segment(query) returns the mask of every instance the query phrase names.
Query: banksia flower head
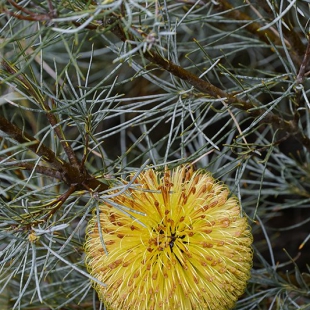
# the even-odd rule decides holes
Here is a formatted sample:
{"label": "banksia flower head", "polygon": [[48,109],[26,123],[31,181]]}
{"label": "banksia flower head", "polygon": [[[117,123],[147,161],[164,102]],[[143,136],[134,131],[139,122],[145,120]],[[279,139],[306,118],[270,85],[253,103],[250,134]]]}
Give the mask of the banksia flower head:
{"label": "banksia flower head", "polygon": [[[112,198],[114,203],[142,213],[128,212],[132,217],[109,204],[100,205],[99,225],[95,213],[87,228],[85,251],[86,251],[86,264],[91,275],[107,285],[105,286],[95,283],[93,284],[100,298],[110,310],[133,309],[137,310],[158,309],[175,310],[206,309],[215,310],[230,309],[244,290],[250,275],[252,256],[251,244],[252,238],[246,218],[241,216],[237,199],[229,196],[229,191],[224,185],[220,184],[209,175],[201,172],[193,172],[192,168],[180,167],[171,171],[167,170],[162,174],[151,169],[141,173],[128,191]],[[103,238],[108,254],[104,251]]]}

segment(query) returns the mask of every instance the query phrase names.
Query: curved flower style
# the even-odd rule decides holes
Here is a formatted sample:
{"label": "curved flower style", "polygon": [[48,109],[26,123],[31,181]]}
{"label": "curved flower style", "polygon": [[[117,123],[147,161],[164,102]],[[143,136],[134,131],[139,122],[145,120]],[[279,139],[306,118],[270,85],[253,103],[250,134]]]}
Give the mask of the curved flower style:
{"label": "curved flower style", "polygon": [[[98,227],[98,218],[95,214],[87,227],[86,256],[86,264],[91,275],[106,284],[104,287],[94,282],[94,287],[109,309],[135,309],[139,310],[154,309],[164,309],[168,310],[179,309],[206,309],[215,310],[230,309],[244,290],[249,277],[252,259],[252,236],[246,218],[240,216],[240,209],[237,199],[230,197],[228,189],[214,180],[209,174],[194,171],[190,168],[182,167],[171,171],[166,170],[163,175],[151,169],[141,173],[127,193],[114,196],[113,202],[144,214],[129,212],[133,217],[126,215],[118,209],[107,204],[100,206],[100,223]],[[104,251],[103,240],[109,254]]]}

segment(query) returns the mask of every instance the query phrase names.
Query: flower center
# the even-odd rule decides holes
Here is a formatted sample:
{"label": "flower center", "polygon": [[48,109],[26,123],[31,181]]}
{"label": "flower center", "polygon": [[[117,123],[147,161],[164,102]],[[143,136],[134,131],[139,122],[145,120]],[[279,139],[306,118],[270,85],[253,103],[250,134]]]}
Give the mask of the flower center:
{"label": "flower center", "polygon": [[[175,243],[179,240],[183,242],[184,243],[183,239],[185,238],[185,234],[180,234],[180,232],[173,232],[168,228],[162,224],[157,227],[157,229],[153,229],[154,234],[152,234],[152,236],[149,240],[149,244],[148,251],[151,252],[154,250],[160,251],[164,251],[165,249],[169,247],[171,251],[172,254],[173,252],[173,248],[175,247]],[[181,252],[183,252],[182,249]]]}

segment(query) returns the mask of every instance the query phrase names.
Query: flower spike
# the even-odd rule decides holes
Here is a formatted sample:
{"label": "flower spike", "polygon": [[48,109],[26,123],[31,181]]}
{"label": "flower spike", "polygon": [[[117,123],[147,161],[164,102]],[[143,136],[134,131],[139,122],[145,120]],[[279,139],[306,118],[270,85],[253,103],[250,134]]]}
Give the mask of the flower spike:
{"label": "flower spike", "polygon": [[[142,172],[128,191],[113,198],[114,202],[142,213],[134,213],[132,218],[106,203],[100,206],[100,226],[96,214],[88,223],[85,248],[87,268],[90,274],[106,285],[93,284],[100,298],[109,309],[160,309],[173,310],[208,309],[213,310],[231,309],[240,295],[244,292],[252,264],[252,236],[246,218],[241,216],[239,201],[234,197],[230,197],[227,187],[219,183],[209,174],[186,167],[180,167],[173,170],[167,170],[162,174],[151,169]],[[108,254],[103,249],[101,236],[103,237]]]}

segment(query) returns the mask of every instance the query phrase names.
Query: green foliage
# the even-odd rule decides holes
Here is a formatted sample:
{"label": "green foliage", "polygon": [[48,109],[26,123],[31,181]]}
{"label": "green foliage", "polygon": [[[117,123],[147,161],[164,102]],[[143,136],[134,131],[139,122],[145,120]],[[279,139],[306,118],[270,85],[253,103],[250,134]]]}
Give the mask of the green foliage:
{"label": "green foliage", "polygon": [[90,277],[85,270],[83,248],[85,228],[92,211],[107,199],[109,188],[126,189],[118,180],[134,170],[138,173],[148,164],[160,169],[190,163],[210,171],[229,186],[240,201],[243,209],[251,224],[254,237],[254,259],[252,276],[246,292],[236,305],[236,309],[310,309],[309,245],[310,199],[310,138],[309,97],[310,87],[309,0],[256,1],[197,1],[193,0],[167,1],[161,0],[91,1],[26,1],[0,0],[0,302],[2,309],[104,309],[90,285]]}

